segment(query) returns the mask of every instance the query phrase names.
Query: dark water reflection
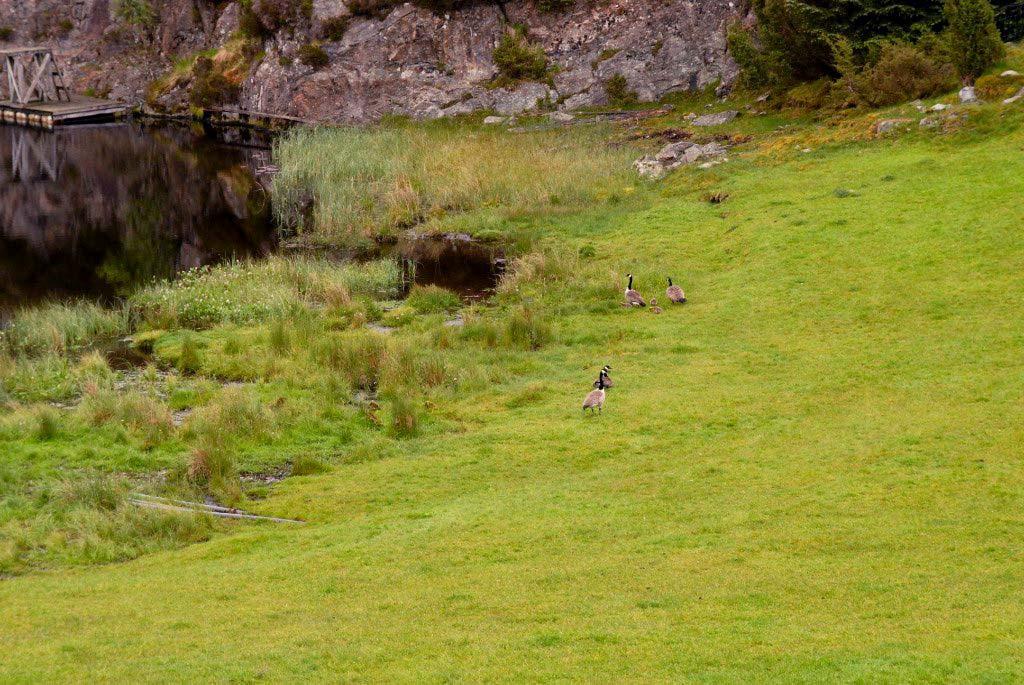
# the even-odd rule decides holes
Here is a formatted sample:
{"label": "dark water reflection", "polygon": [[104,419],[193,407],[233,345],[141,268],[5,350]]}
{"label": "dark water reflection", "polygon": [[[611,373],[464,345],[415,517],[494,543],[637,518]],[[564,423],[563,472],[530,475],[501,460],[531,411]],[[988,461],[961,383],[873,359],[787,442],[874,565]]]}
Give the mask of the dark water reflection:
{"label": "dark water reflection", "polygon": [[269,151],[220,145],[185,127],[144,128],[136,123],[96,127],[69,127],[52,132],[0,125],[0,318],[20,306],[40,300],[76,296],[108,300],[154,278],[168,278],[181,270],[236,257],[265,255],[276,247],[268,196],[256,179],[255,170],[269,162]]}

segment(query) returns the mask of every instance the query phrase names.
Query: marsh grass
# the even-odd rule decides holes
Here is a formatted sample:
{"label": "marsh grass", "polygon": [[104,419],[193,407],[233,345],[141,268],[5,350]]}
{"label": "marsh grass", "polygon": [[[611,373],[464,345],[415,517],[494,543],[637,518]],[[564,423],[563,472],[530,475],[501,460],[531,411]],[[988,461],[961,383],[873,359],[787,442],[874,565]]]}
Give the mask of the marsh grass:
{"label": "marsh grass", "polygon": [[125,479],[96,473],[71,474],[60,480],[28,480],[0,470],[0,541],[0,574],[20,574],[35,568],[104,563],[127,560],[151,551],[194,543],[208,539],[213,531],[212,522],[206,517],[141,509],[128,503],[127,495],[135,485]]}
{"label": "marsh grass", "polygon": [[42,356],[50,354],[64,354],[126,333],[130,327],[127,309],[109,309],[90,302],[69,303],[50,303],[19,310],[13,318],[10,325],[0,336],[7,349],[15,356]]}
{"label": "marsh grass", "polygon": [[[486,207],[500,207],[507,213],[519,213],[561,206],[580,206],[633,184],[630,165],[637,152],[627,146],[609,147],[604,130],[581,132],[548,131],[511,136],[492,130],[472,130],[440,124],[432,126],[394,126],[375,129],[297,129],[277,143],[274,154],[282,169],[275,182],[275,212],[284,224],[297,226],[310,242],[352,244],[379,235],[393,235],[400,229],[442,217],[462,214]],[[304,225],[303,212],[310,197],[315,201],[314,225]]]}
{"label": "marsh grass", "polygon": [[115,425],[125,430],[142,450],[150,450],[168,440],[173,435],[173,423],[169,407],[157,399],[143,394],[137,391],[117,392],[108,389],[91,392],[87,392],[77,408],[79,415],[90,425],[97,427]]}
{"label": "marsh grass", "polygon": [[131,306],[150,327],[164,329],[183,327],[201,329],[224,323],[248,324],[301,315],[310,305],[347,303],[354,294],[374,298],[394,297],[402,287],[402,271],[394,260],[379,260],[366,263],[334,263],[319,259],[273,257],[263,261],[238,263],[196,269],[183,274],[175,281],[154,284],[133,294],[130,299]]}
{"label": "marsh grass", "polygon": [[458,310],[462,305],[462,301],[456,293],[435,285],[413,285],[406,300],[406,305],[421,313],[449,313]]}

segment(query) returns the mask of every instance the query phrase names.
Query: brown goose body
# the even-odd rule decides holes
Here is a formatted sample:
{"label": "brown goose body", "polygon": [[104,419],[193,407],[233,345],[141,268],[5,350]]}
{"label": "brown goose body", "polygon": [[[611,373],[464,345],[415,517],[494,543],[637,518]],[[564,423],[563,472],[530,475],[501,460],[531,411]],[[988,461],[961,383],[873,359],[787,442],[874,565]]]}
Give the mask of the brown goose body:
{"label": "brown goose body", "polygon": [[600,414],[602,410],[606,395],[605,390],[607,379],[607,373],[605,369],[601,369],[598,380],[595,383],[596,389],[592,390],[585,398],[583,405],[583,413],[589,408],[593,414],[595,407]]}
{"label": "brown goose body", "polygon": [[[601,374],[599,374],[603,376],[603,387],[606,389],[613,387],[613,382],[609,375],[611,367],[606,365],[602,370]],[[593,383],[593,388],[599,388],[602,381],[601,377]]]}
{"label": "brown goose body", "polygon": [[646,307],[646,302],[645,301],[638,291],[633,289],[633,278],[632,274],[628,274],[629,282],[624,294],[626,304],[635,307]]}
{"label": "brown goose body", "polygon": [[602,409],[606,394],[604,388],[597,388],[599,389],[592,390],[586,397],[583,404],[583,409],[584,413],[588,408],[593,412],[595,408],[600,412]]}
{"label": "brown goose body", "polygon": [[668,280],[669,285],[666,291],[666,295],[671,302],[680,304],[686,302],[686,297],[684,291],[678,286],[673,284],[671,277]]}

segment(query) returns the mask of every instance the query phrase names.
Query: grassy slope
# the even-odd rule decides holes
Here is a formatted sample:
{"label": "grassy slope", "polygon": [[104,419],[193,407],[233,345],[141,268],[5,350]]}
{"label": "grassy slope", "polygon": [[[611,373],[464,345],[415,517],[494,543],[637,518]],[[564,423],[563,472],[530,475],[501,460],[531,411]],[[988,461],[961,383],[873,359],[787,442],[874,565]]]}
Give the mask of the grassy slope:
{"label": "grassy slope", "polygon": [[[407,442],[407,454],[283,482],[262,509],[312,520],[303,528],[246,527],[235,536],[114,566],[38,574],[0,582],[0,680],[147,679],[462,679],[737,680],[1018,680],[1024,627],[1019,541],[1023,533],[1020,444],[1024,438],[1021,248],[1022,134],[1013,133],[963,144],[881,143],[818,151],[777,167],[738,162],[716,170],[731,198],[720,207],[705,204],[686,191],[690,177],[671,178],[653,209],[564,221],[558,230],[593,245],[608,270],[640,273],[640,289],[656,294],[653,278],[671,271],[693,299],[657,318],[645,312],[571,313],[557,323],[560,344],[518,359],[521,380],[440,407],[458,429]],[[616,381],[603,418],[580,419],[578,405],[590,377],[607,361]],[[860,196],[838,199],[835,187],[853,188]]]}

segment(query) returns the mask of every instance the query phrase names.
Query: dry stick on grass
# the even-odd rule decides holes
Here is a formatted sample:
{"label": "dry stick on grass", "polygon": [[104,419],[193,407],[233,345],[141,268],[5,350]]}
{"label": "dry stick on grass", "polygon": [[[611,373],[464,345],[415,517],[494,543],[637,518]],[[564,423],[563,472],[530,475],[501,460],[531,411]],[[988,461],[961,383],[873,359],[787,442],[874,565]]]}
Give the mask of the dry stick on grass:
{"label": "dry stick on grass", "polygon": [[146,499],[129,499],[130,503],[138,507],[186,513],[196,513],[205,514],[217,517],[253,520],[262,520],[280,523],[289,523],[304,524],[304,521],[284,518],[260,516],[227,509],[223,507],[216,507],[199,503],[189,502],[187,506],[183,506]]}

